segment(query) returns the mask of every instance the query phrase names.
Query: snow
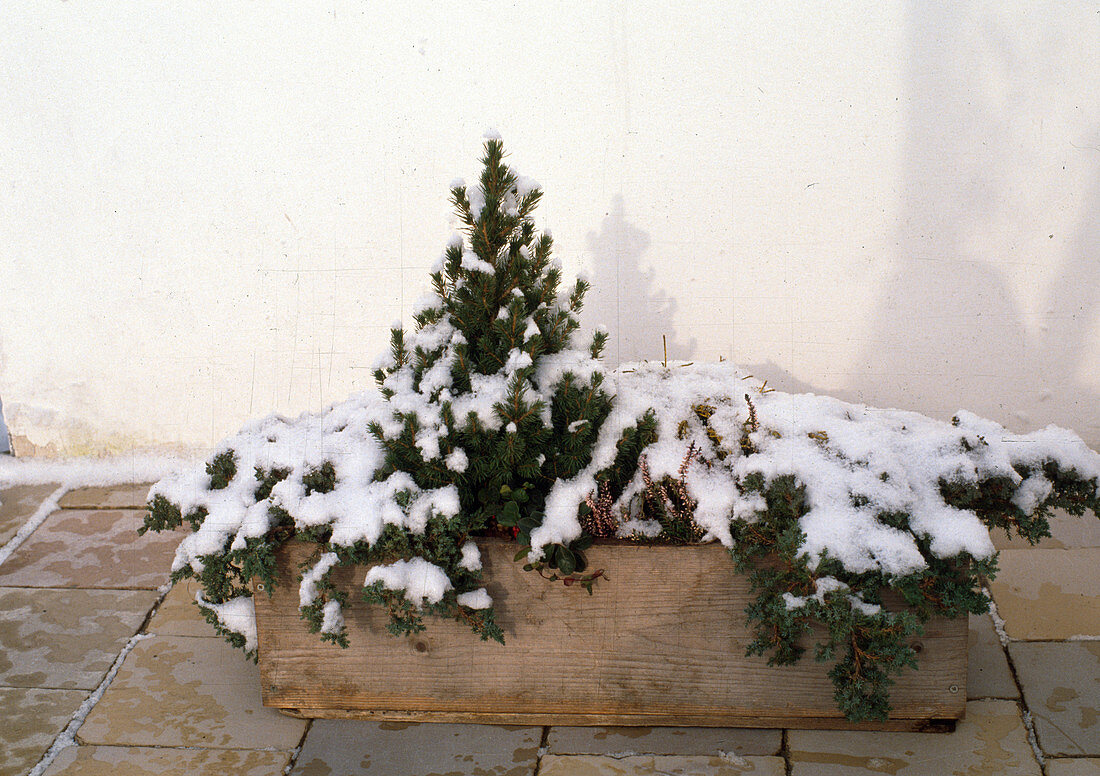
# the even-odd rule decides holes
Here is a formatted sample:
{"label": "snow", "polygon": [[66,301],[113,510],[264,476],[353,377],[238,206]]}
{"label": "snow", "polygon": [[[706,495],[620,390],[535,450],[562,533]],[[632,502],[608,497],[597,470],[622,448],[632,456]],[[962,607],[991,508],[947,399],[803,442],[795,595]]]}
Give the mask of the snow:
{"label": "snow", "polygon": [[322,612],[322,623],[320,629],[320,633],[331,634],[336,634],[340,632],[344,625],[344,620],[339,602],[335,600],[330,600],[325,603]]}
{"label": "snow", "polygon": [[479,589],[458,595],[457,602],[460,606],[464,606],[473,609],[489,609],[492,605],[492,600],[485,588],[479,588]]}
{"label": "snow", "polygon": [[456,420],[463,421],[471,411],[483,426],[490,429],[499,429],[503,423],[497,414],[494,405],[505,400],[507,393],[507,377],[500,373],[489,375],[474,373],[470,375],[471,385],[471,392],[455,397],[452,407]]}
{"label": "snow", "polygon": [[451,582],[443,569],[421,558],[415,558],[408,560],[400,560],[390,564],[374,566],[369,569],[364,584],[370,585],[380,581],[387,590],[402,591],[407,600],[421,607],[424,602],[437,603],[441,601],[445,593],[452,588]]}
{"label": "snow", "polygon": [[603,372],[602,365],[586,351],[574,350],[564,350],[558,353],[541,356],[536,367],[533,382],[538,390],[549,395],[557,385],[568,373],[583,384],[590,384],[594,375]]}
{"label": "snow", "polygon": [[510,375],[518,370],[523,369],[532,365],[533,361],[530,354],[517,348],[513,348],[509,353],[508,357],[503,369],[506,375]]}
{"label": "snow", "polygon": [[461,559],[459,565],[462,568],[472,572],[480,570],[482,567],[480,552],[476,544],[472,541],[468,541],[461,547]]}
{"label": "snow", "polygon": [[318,593],[318,582],[338,563],[338,557],[336,553],[330,552],[322,555],[310,569],[304,573],[299,587],[300,607],[304,608],[309,606],[316,600]]}
{"label": "snow", "polygon": [[415,436],[415,446],[420,450],[422,455],[425,460],[437,459],[440,455],[440,439],[438,429],[432,428],[428,429],[423,429]]}
{"label": "snow", "polygon": [[378,354],[372,362],[371,367],[371,371],[395,369],[396,364],[393,358],[393,354],[389,349]]}
{"label": "snow", "polygon": [[[429,395],[439,390],[450,387],[453,383],[452,367],[454,363],[453,353],[447,353],[436,361],[421,377],[420,393]],[[451,342],[455,341],[452,336]]]}
{"label": "snow", "polygon": [[194,469],[198,462],[192,459],[149,455],[130,455],[105,458],[46,459],[0,456],[0,490],[21,485],[57,484],[58,486],[0,549],[0,564],[6,561],[46,519],[52,513],[58,509],[60,500],[67,491],[83,487],[101,487],[150,482],[183,471]]}
{"label": "snow", "polygon": [[[150,491],[150,498],[159,495],[176,504],[184,515],[203,508],[208,514],[198,531],[186,536],[177,550],[172,569],[189,565],[196,573],[202,569],[201,556],[222,552],[231,542],[241,546],[246,538],[263,536],[270,527],[269,506],[280,506],[295,516],[299,526],[332,524],[335,530],[354,537],[381,532],[381,514],[367,514],[364,508],[391,500],[399,483],[374,482],[374,474],[384,455],[368,429],[371,422],[385,417],[390,407],[376,391],[358,394],[320,414],[306,414],[293,421],[274,414],[253,422],[217,447],[214,454],[232,450],[236,458],[237,474],[224,489],[210,490],[210,477],[200,465],[162,478]],[[301,478],[327,461],[333,464],[340,487],[330,493],[306,493]],[[258,468],[267,471],[282,469],[289,471],[287,478],[277,484],[266,501],[257,502],[254,493],[258,483],[252,473]],[[403,524],[404,514],[393,518]]]}
{"label": "snow", "polygon": [[466,471],[468,464],[468,457],[464,450],[457,446],[453,451],[444,458],[445,465],[452,471],[458,474],[462,474]]}
{"label": "snow", "polygon": [[103,487],[126,484],[152,482],[179,471],[192,468],[198,463],[198,459],[157,455],[124,455],[104,458],[79,458],[57,459],[0,457],[0,489],[21,485],[48,484],[55,483],[69,490],[81,487]]}
{"label": "snow", "polygon": [[529,177],[522,175],[516,175],[516,190],[517,196],[521,198],[525,197],[533,191],[542,189],[541,185],[535,180]]}
{"label": "snow", "polygon": [[461,263],[461,267],[472,272],[478,272],[490,275],[495,274],[495,269],[493,265],[479,258],[474,252],[468,250],[463,253]]}
{"label": "snow", "polygon": [[[806,605],[811,599],[824,604],[826,595],[836,592],[843,592],[849,590],[849,586],[833,577],[822,577],[814,581],[815,593],[811,596],[795,596],[788,592],[782,594],[782,598],[788,611],[800,609]],[[865,615],[870,616],[880,613],[883,609],[878,605],[865,602],[856,595],[845,595],[852,608]]]}
{"label": "snow", "polygon": [[40,504],[35,513],[30,516],[17,531],[15,535],[0,548],[0,566],[4,563],[30,536],[46,519],[49,515],[59,509],[59,501],[68,489],[63,486],[54,491]]}
{"label": "snow", "polygon": [[503,140],[500,134],[494,127],[487,127],[483,132],[482,138],[487,141],[493,140],[498,141]]}
{"label": "snow", "polygon": [[440,309],[442,306],[442,302],[437,294],[424,294],[418,298],[412,307],[411,313],[415,316],[427,311],[435,309]]}
{"label": "snow", "polygon": [[470,206],[470,213],[475,219],[479,217],[485,206],[485,195],[480,186],[473,186],[466,189],[466,193]]}
{"label": "snow", "polygon": [[199,606],[214,612],[221,626],[227,630],[240,634],[245,638],[244,650],[253,652],[257,646],[257,635],[254,605],[253,599],[249,596],[241,596],[219,604],[211,603],[205,600],[199,591],[195,599]]}

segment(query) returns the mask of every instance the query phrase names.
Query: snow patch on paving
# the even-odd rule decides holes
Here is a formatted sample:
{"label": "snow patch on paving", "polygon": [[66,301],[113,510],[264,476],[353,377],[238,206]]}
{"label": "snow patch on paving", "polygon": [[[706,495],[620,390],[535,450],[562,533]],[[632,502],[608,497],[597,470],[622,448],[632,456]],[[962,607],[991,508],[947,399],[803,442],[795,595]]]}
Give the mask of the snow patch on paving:
{"label": "snow patch on paving", "polygon": [[981,589],[988,602],[989,610],[993,625],[1002,646],[1006,648],[1010,640],[1005,628],[1006,621],[1000,615],[995,602],[988,587],[983,586]]}
{"label": "snow patch on paving", "polygon": [[71,490],[83,487],[103,487],[156,481],[170,474],[195,467],[197,460],[162,456],[121,456],[110,458],[36,459],[0,458],[0,490],[21,485],[37,485],[58,483],[59,487],[45,499],[11,539],[0,548],[0,566],[4,563],[51,514],[59,509],[60,499]]}
{"label": "snow patch on paving", "polygon": [[34,514],[24,523],[13,537],[0,548],[0,567],[10,557],[45,520],[48,516],[59,509],[59,500],[70,489],[63,486],[58,488],[42,502]]}
{"label": "snow patch on paving", "polygon": [[1041,768],[1045,768],[1045,757],[1039,745],[1036,730],[1031,712],[1025,708],[1022,714],[1023,722],[1027,730],[1027,735],[1028,741]]}
{"label": "snow patch on paving", "polygon": [[0,458],[0,489],[21,485],[31,485],[57,483],[69,490],[81,487],[97,487],[154,482],[170,474],[191,468],[200,463],[202,459],[147,455],[98,458],[41,459],[37,458]]}

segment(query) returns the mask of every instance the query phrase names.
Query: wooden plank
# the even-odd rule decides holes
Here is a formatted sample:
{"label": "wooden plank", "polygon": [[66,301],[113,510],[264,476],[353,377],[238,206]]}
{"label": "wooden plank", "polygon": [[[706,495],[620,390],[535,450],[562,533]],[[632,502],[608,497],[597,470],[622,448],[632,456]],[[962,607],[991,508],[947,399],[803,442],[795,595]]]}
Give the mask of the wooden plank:
{"label": "wooden plank", "polygon": [[[849,727],[836,708],[826,666],[808,658],[791,667],[768,667],[764,658],[744,656],[751,637],[743,611],[751,599],[746,578],[735,573],[727,552],[718,545],[690,546],[597,545],[588,551],[591,568],[605,568],[610,579],[598,581],[594,595],[545,580],[513,563],[514,543],[483,539],[480,544],[487,583],[507,645],[483,642],[461,623],[426,617],[427,631],[400,639],[386,633],[387,615],[356,600],[345,612],[351,646],[346,650],[320,641],[298,617],[296,572],[314,548],[297,542],[287,545],[280,553],[281,580],[272,596],[260,592],[256,599],[262,692],[265,705],[328,716],[410,715],[401,719],[487,721],[521,724],[609,724],[726,726]],[[906,671],[892,688],[893,719],[903,726],[961,718],[965,705],[967,620],[930,621],[921,640],[920,671]],[[343,568],[336,572],[336,584],[348,591],[363,583],[364,569]]]}
{"label": "wooden plank", "polygon": [[837,729],[860,731],[918,732],[953,733],[957,724],[955,719],[892,719],[882,723],[875,722],[851,723],[831,718],[750,717],[733,716],[725,720],[721,715],[694,718],[682,716],[666,717],[649,715],[563,714],[486,713],[478,711],[458,712],[412,712],[401,710],[373,710],[328,708],[318,709],[280,708],[280,712],[299,719],[349,719],[365,721],[416,723],[450,723],[539,726],[567,725],[572,726],[621,726],[644,727],[669,726],[766,728]]}

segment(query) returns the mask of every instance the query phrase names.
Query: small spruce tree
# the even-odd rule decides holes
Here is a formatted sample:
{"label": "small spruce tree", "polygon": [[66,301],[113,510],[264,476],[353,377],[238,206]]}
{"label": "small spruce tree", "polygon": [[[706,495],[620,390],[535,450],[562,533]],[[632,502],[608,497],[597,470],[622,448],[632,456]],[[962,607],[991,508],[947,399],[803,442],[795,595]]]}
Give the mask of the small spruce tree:
{"label": "small spruce tree", "polygon": [[[560,265],[551,257],[552,237],[537,232],[531,217],[543,192],[505,165],[502,141],[491,137],[484,145],[483,169],[477,186],[454,185],[450,197],[462,227],[431,274],[434,295],[420,303],[414,316],[416,331],[409,337],[400,326],[392,330],[391,353],[375,374],[382,392],[393,404],[396,423],[371,427],[387,456],[378,478],[405,471],[424,490],[455,484],[462,508],[448,529],[465,534],[484,530],[509,532],[528,545],[531,530],[541,524],[546,495],[556,480],[570,478],[589,463],[598,431],[610,411],[612,399],[603,386],[603,375],[591,367],[606,343],[607,333],[596,331],[586,353],[570,352],[588,282],[578,279],[567,296],[559,297]],[[568,546],[554,545],[543,549],[546,563],[567,575],[584,570],[589,537],[582,537]],[[556,368],[542,369],[556,355]],[[570,362],[583,368],[569,370]]]}

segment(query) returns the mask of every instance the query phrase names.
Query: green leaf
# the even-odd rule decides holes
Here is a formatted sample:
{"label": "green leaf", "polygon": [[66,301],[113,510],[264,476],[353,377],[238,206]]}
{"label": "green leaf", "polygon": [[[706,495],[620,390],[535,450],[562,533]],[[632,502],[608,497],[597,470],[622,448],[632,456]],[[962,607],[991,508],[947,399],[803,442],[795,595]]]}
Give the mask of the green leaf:
{"label": "green leaf", "polygon": [[510,501],[504,504],[503,508],[497,516],[497,520],[500,525],[506,527],[514,527],[518,525],[520,520],[520,514],[518,505],[514,501]]}
{"label": "green leaf", "polygon": [[513,562],[518,562],[526,558],[529,554],[531,548],[528,546],[524,546],[516,553],[513,559]]}
{"label": "green leaf", "polygon": [[564,575],[572,575],[577,569],[577,558],[574,553],[567,548],[559,545],[557,555],[557,567]]}

